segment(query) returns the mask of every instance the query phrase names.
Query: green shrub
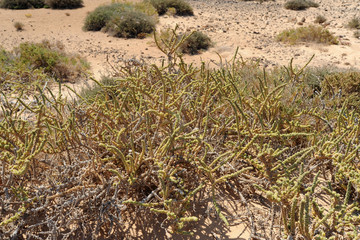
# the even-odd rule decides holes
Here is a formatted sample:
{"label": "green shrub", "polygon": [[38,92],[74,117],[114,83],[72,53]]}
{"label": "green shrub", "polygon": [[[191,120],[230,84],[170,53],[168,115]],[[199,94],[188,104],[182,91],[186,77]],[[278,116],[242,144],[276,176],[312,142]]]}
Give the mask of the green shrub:
{"label": "green shrub", "polygon": [[149,16],[141,12],[137,11],[124,11],[120,16],[116,15],[112,17],[110,21],[106,25],[105,30],[115,37],[134,38],[143,38],[147,34],[152,32],[155,28],[155,21]]}
{"label": "green shrub", "polygon": [[320,6],[316,3],[310,0],[290,0],[286,2],[284,6],[286,9],[295,10],[304,10],[311,7],[316,7]]}
{"label": "green shrub", "polygon": [[347,25],[347,27],[354,29],[360,29],[360,18],[352,18]]}
{"label": "green shrub", "polygon": [[23,43],[17,48],[15,50],[19,60],[19,64],[29,67],[33,69],[38,69],[43,71],[50,76],[55,78],[61,81],[73,81],[89,68],[89,65],[85,61],[75,54],[74,56],[66,54],[63,50],[63,46],[59,43],[56,45],[45,41],[41,43]]}
{"label": "green shrub", "polygon": [[176,15],[183,16],[190,16],[194,15],[192,7],[186,2],[183,0],[150,0],[150,2],[156,9],[159,15],[161,15],[165,14],[168,10],[170,8],[174,8],[176,11]]}
{"label": "green shrub", "polygon": [[101,6],[97,8],[92,12],[89,13],[86,18],[85,21],[83,29],[87,31],[99,31],[104,27],[114,14],[114,13],[120,9],[117,7],[121,5],[117,4],[113,4],[111,5]]}
{"label": "green shrub", "polygon": [[50,8],[57,9],[70,9],[79,8],[83,6],[83,0],[45,0],[46,6],[47,4]]}
{"label": "green shrub", "polygon": [[180,50],[184,53],[193,54],[191,55],[199,53],[199,50],[207,50],[211,45],[212,44],[210,38],[206,35],[203,33],[199,31],[196,31],[181,45]]}
{"label": "green shrub", "polygon": [[14,9],[21,9],[36,8],[40,8],[44,7],[45,3],[43,2],[46,0],[1,0],[0,2],[0,6],[1,8]]}
{"label": "green shrub", "polygon": [[317,26],[311,25],[310,26],[297,28],[295,29],[286,30],[282,32],[277,36],[277,40],[282,42],[286,42],[291,44],[295,44],[301,42],[310,42],[328,44],[338,44],[338,39],[326,29],[321,26]]}
{"label": "green shrub", "polygon": [[137,11],[145,13],[147,15],[152,17],[155,22],[157,20],[156,16],[157,14],[156,10],[150,3],[146,2],[142,2],[138,3],[114,3],[109,5],[101,6],[97,8],[92,12],[88,14],[85,20],[83,28],[86,31],[99,31],[111,20],[113,16],[118,15],[118,16],[122,15],[126,11]]}

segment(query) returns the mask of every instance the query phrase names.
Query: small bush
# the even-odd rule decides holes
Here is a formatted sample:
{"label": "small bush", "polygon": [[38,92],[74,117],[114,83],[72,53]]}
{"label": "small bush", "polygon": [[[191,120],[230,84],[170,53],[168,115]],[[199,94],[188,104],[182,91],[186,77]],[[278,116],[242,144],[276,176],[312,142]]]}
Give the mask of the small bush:
{"label": "small bush", "polygon": [[124,11],[121,15],[117,16],[113,16],[110,21],[106,25],[105,30],[115,37],[134,38],[143,38],[147,34],[152,32],[155,28],[155,23],[153,19],[149,16],[141,12],[137,11]]}
{"label": "small bush", "polygon": [[174,8],[176,11],[176,15],[183,16],[192,16],[194,15],[192,7],[186,2],[183,0],[150,0],[150,2],[156,9],[159,15],[163,15],[167,12],[169,8]]}
{"label": "small bush", "polygon": [[294,29],[286,30],[282,32],[277,36],[277,40],[282,42],[286,42],[291,44],[295,44],[301,42],[310,42],[328,44],[338,44],[338,39],[326,29],[321,26],[317,26],[311,25],[307,27],[302,27]]}
{"label": "small bush", "polygon": [[199,50],[207,50],[211,45],[212,44],[210,38],[206,35],[203,33],[199,31],[195,31],[184,43],[180,48],[180,49],[183,53],[187,53],[192,55],[200,53],[199,52]]}
{"label": "small bush", "polygon": [[316,3],[310,0],[290,0],[286,2],[284,6],[286,9],[295,10],[304,10],[311,7],[316,7],[320,6]]}
{"label": "small bush", "polygon": [[314,22],[320,24],[325,23],[327,20],[324,16],[320,15],[318,15],[315,20]]}
{"label": "small bush", "polygon": [[47,4],[50,8],[57,9],[72,9],[79,8],[83,6],[83,0],[45,0],[46,6]]}
{"label": "small bush", "polygon": [[14,23],[14,27],[15,27],[17,31],[22,31],[24,26],[24,24],[20,22],[16,22]]}
{"label": "small bush", "polygon": [[45,6],[44,0],[4,0],[0,1],[0,6],[1,8],[12,9],[20,9],[37,8],[41,8]]}
{"label": "small bush", "polygon": [[352,18],[347,25],[348,28],[356,29],[360,29],[360,18]]}
{"label": "small bush", "polygon": [[123,12],[128,11],[137,11],[142,12],[151,17],[156,21],[158,19],[156,18],[157,14],[156,10],[149,2],[143,2],[139,3],[115,3],[108,5],[98,7],[94,11],[89,13],[86,18],[84,23],[83,30],[88,31],[99,31],[111,20],[113,16],[117,15],[120,16]]}
{"label": "small bush", "polygon": [[20,65],[27,66],[33,69],[39,69],[44,71],[48,75],[57,79],[61,81],[73,81],[89,68],[89,65],[85,61],[75,54],[74,56],[66,54],[63,50],[63,45],[60,43],[56,44],[52,44],[47,41],[40,43],[22,43],[15,51],[18,57],[18,61]]}
{"label": "small bush", "polygon": [[355,31],[354,33],[354,37],[359,39],[360,37],[360,31]]}

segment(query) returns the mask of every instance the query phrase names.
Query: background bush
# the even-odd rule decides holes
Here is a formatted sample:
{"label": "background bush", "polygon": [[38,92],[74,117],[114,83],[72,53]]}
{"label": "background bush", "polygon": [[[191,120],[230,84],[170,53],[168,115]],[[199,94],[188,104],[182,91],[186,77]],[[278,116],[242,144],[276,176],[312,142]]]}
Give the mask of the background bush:
{"label": "background bush", "polygon": [[210,38],[206,35],[203,33],[199,31],[194,31],[189,38],[181,45],[180,50],[184,53],[193,54],[191,55],[199,53],[200,50],[207,50],[211,45],[212,44]]}
{"label": "background bush", "polygon": [[45,3],[45,0],[0,0],[0,6],[1,8],[14,9],[21,9],[36,8],[40,8],[44,7]]}
{"label": "background bush", "polygon": [[311,26],[297,28],[295,29],[286,30],[282,32],[277,36],[277,40],[282,42],[286,42],[292,44],[298,43],[301,42],[310,42],[328,44],[338,44],[338,39],[326,29],[322,26],[318,26],[310,25]]}
{"label": "background bush", "polygon": [[286,9],[295,10],[304,10],[310,7],[316,7],[320,6],[316,3],[310,0],[290,0],[286,2],[284,6]]}
{"label": "background bush", "polygon": [[150,0],[150,2],[156,9],[159,14],[160,15],[161,15],[165,14],[168,10],[170,8],[174,8],[176,11],[176,15],[183,16],[190,16],[194,15],[192,7],[186,2],[183,0]]}
{"label": "background bush", "polygon": [[89,68],[89,64],[83,59],[77,55],[70,55],[65,53],[63,49],[63,45],[61,43],[53,44],[47,41],[43,41],[42,43],[22,43],[18,48],[14,49],[18,59],[18,64],[28,67],[32,69],[38,69],[49,75],[51,77],[53,77],[60,81],[74,81],[82,75]]}
{"label": "background bush", "polygon": [[79,8],[83,6],[83,0],[45,0],[46,5],[54,9],[70,9]]}
{"label": "background bush", "polygon": [[153,19],[149,16],[141,12],[137,11],[125,11],[120,15],[114,15],[111,19],[106,25],[105,30],[115,37],[134,38],[141,38],[145,37],[144,33],[145,34],[153,32],[155,28],[155,23]]}
{"label": "background bush", "polygon": [[155,8],[148,2],[141,2],[139,3],[114,3],[109,5],[101,6],[97,8],[93,11],[88,14],[86,18],[84,23],[83,30],[88,31],[99,31],[106,26],[115,15],[119,16],[123,16],[124,12],[135,11],[143,13],[151,17],[153,22],[157,22],[157,13]]}

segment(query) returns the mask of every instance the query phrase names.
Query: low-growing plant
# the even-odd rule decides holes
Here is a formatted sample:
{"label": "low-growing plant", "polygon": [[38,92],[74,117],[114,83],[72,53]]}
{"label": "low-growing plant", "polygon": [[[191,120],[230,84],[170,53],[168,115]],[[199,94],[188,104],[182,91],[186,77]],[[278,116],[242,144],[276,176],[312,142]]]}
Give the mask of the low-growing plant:
{"label": "low-growing plant", "polygon": [[183,53],[187,53],[192,55],[197,54],[202,50],[207,50],[212,44],[211,39],[205,34],[199,31],[196,31],[192,33],[191,34],[186,40],[180,47],[180,49]]}
{"label": "low-growing plant", "polygon": [[315,7],[316,8],[320,6],[316,3],[310,0],[288,0],[284,5],[284,6],[286,9],[295,10],[304,10],[311,7]]}
{"label": "low-growing plant", "polygon": [[355,39],[356,38],[360,38],[360,31],[355,31],[354,34]]}
{"label": "low-growing plant", "polygon": [[56,9],[73,9],[83,7],[83,0],[45,0],[45,4],[51,8]]}
{"label": "low-growing plant", "polygon": [[45,0],[1,0],[0,2],[0,6],[1,8],[14,9],[21,9],[36,8],[40,8],[44,7],[45,3]]}
{"label": "low-growing plant", "polygon": [[321,24],[326,22],[328,20],[322,15],[317,15],[317,16],[314,21],[316,23]]}
{"label": "low-growing plant", "polygon": [[193,9],[192,8],[188,3],[183,0],[150,0],[150,2],[156,9],[159,14],[160,15],[161,15],[165,14],[168,10],[170,8],[174,8],[176,11],[176,15],[183,16],[190,16],[194,15]]}
{"label": "low-growing plant", "polygon": [[70,55],[66,54],[63,50],[63,46],[61,43],[53,44],[47,41],[43,41],[42,43],[23,43],[17,48],[15,50],[19,60],[19,63],[30,67],[34,69],[39,69],[50,75],[52,77],[54,77],[60,81],[74,81],[89,68],[89,65],[80,57],[76,55]]}
{"label": "low-growing plant", "polygon": [[121,3],[115,3],[108,5],[101,6],[97,8],[92,12],[88,14],[85,20],[83,28],[86,31],[99,31],[106,26],[109,21],[114,17],[120,17],[127,12],[131,11],[138,12],[144,13],[152,18],[152,22],[157,22],[157,13],[155,9],[151,4],[147,2],[134,3],[124,2]]}
{"label": "low-growing plant", "polygon": [[154,31],[155,27],[155,23],[153,18],[141,12],[137,11],[124,11],[121,15],[117,16],[113,16],[110,21],[106,24],[105,31],[110,33],[111,35],[116,37],[133,38],[144,38],[148,34]]}
{"label": "low-growing plant", "polygon": [[353,18],[348,22],[347,27],[349,28],[356,29],[360,29],[360,18],[356,17]]}
{"label": "low-growing plant", "polygon": [[16,22],[14,23],[14,27],[15,27],[17,31],[22,31],[24,28],[24,24],[20,22]]}
{"label": "low-growing plant", "polygon": [[293,29],[286,30],[277,35],[277,40],[279,41],[288,43],[293,44],[304,42],[310,42],[326,44],[338,44],[338,39],[331,33],[325,28],[321,26],[317,26],[311,25],[310,26]]}

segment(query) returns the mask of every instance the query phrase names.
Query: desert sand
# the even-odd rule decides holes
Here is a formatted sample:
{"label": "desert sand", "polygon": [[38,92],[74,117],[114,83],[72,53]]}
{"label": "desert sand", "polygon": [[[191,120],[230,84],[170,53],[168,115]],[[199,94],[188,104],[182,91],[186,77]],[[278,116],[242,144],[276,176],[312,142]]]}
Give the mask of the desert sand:
{"label": "desert sand", "polygon": [[[240,56],[246,59],[257,59],[265,66],[278,66],[287,65],[293,57],[296,65],[304,65],[315,54],[310,66],[327,66],[343,68],[359,68],[360,58],[360,40],[353,36],[354,31],[345,27],[346,23],[360,11],[360,2],[352,0],[316,0],[320,8],[311,8],[305,11],[291,11],[283,8],[284,0],[269,1],[261,3],[256,1],[208,0],[189,0],[194,9],[195,16],[191,17],[161,16],[157,26],[158,30],[169,27],[174,28],[178,23],[180,31],[195,30],[200,30],[207,34],[214,41],[214,46],[207,51],[195,56],[184,56],[189,61],[198,64],[202,61],[208,62],[209,67],[216,67],[219,62],[219,55],[224,59],[230,59],[238,47]],[[107,73],[109,67],[107,59],[111,64],[115,64],[123,59],[144,58],[151,62],[160,60],[165,57],[157,48],[152,37],[148,37],[144,39],[125,39],[115,38],[101,32],[83,32],[82,27],[86,14],[100,5],[111,3],[111,0],[84,0],[84,8],[69,10],[36,9],[22,10],[10,10],[0,9],[0,45],[9,51],[23,42],[39,42],[43,40],[58,41],[63,43],[67,52],[79,53],[90,62],[95,78]],[[286,29],[313,24],[317,15],[324,15],[327,20],[327,29],[339,37],[341,43],[337,45],[323,45],[306,43],[297,45],[290,45],[277,42],[275,38],[278,33]],[[249,229],[235,209],[233,225],[227,229],[219,229],[204,221],[207,227],[202,230],[207,231],[206,236],[211,236],[215,239],[248,239]],[[16,21],[24,23],[24,31],[16,31],[13,25]],[[251,208],[256,209],[255,205]]]}

